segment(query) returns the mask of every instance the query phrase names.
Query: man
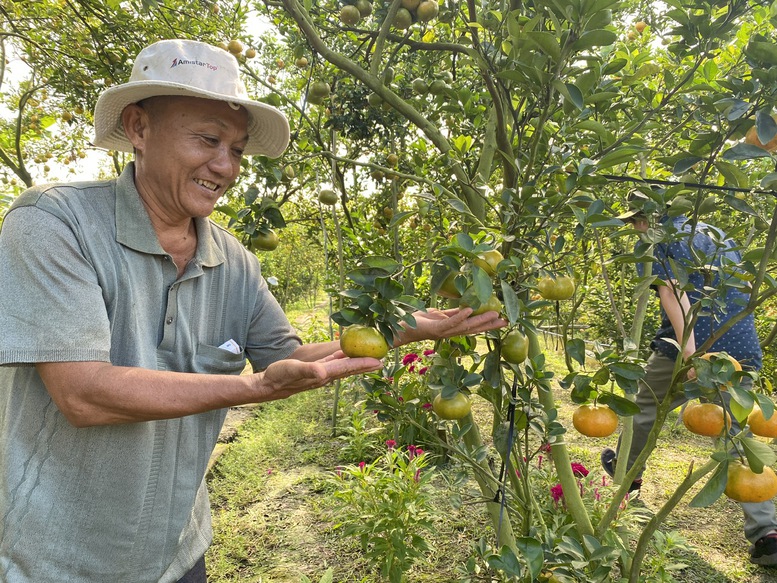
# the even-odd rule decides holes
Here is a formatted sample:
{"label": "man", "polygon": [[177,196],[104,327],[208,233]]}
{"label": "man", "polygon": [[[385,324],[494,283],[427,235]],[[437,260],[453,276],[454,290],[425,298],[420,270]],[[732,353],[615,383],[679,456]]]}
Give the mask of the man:
{"label": "man", "polygon": [[[21,195],[6,216],[0,238],[0,459],[0,581],[7,583],[205,582],[204,554],[212,538],[205,480],[206,466],[229,406],[287,397],[346,376],[380,369],[379,359],[343,357],[336,343],[302,345],[261,276],[258,261],[232,236],[206,218],[239,174],[242,155],[280,156],[289,141],[288,121],[278,110],[247,98],[234,57],[220,49],[194,41],[170,40],[153,44],[138,55],[129,82],[105,91],[95,109],[95,145],[135,153],[135,159],[116,180],[34,188]],[[495,329],[507,324],[493,312],[475,317],[468,309],[416,314],[418,325],[401,333],[399,343]],[[256,374],[239,375],[248,359]]]}
{"label": "man", "polygon": [[[715,308],[713,314],[701,310],[692,330],[686,331],[692,306],[701,300],[704,285],[715,287],[720,284],[718,267],[739,264],[741,259],[737,246],[722,230],[699,221],[693,223],[683,216],[671,218],[665,214],[655,226],[649,222],[650,213],[637,207],[639,198],[635,197],[631,203],[636,206],[619,217],[641,234],[646,234],[652,226],[666,234],[653,250],[652,274],[660,280],[653,286],[660,300],[662,322],[651,344],[652,352],[648,359],[645,377],[640,383],[636,399],[641,411],[633,417],[633,438],[628,454],[627,469],[632,466],[643,449],[656,419],[656,409],[671,388],[678,351],[675,342],[682,347],[682,359],[688,359],[729,319],[741,311],[748,299],[747,293],[728,287],[725,297],[725,309]],[[773,501],[761,503],[743,503],[745,537],[751,541],[751,562],[761,565],[777,566],[777,518]],[[746,370],[758,371],[762,364],[762,355],[752,313],[736,323],[711,345],[705,352],[726,352],[738,360]],[[606,448],[601,455],[602,465],[607,473],[612,477],[619,452]],[[688,272],[688,279],[694,290],[685,293],[680,287],[674,272],[681,268]],[[677,392],[671,407],[680,407],[686,400],[682,392]],[[705,283],[700,266],[709,274],[715,274],[711,283]],[[629,491],[639,490],[643,480],[637,477]],[[645,266],[638,262],[637,267],[640,277],[644,276]],[[752,380],[744,377],[741,384],[748,386]],[[644,208],[652,207],[652,201],[646,201]],[[691,369],[690,378],[696,373]]]}

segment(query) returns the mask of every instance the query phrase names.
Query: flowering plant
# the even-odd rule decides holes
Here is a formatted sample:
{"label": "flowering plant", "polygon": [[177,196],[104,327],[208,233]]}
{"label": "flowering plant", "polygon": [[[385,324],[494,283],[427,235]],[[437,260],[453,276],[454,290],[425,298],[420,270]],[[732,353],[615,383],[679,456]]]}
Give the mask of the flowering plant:
{"label": "flowering plant", "polygon": [[342,528],[345,534],[358,537],[366,558],[381,571],[381,575],[393,583],[401,583],[404,574],[414,562],[429,552],[429,546],[422,534],[432,529],[431,512],[431,491],[429,484],[434,472],[428,466],[428,457],[422,449],[410,444],[406,449],[398,447],[394,440],[387,440],[385,454],[370,464],[363,461],[357,465],[336,468],[333,479],[337,488],[335,495],[338,513],[338,528]]}
{"label": "flowering plant", "polygon": [[401,445],[416,443],[436,452],[439,447],[430,437],[435,431],[431,413],[432,394],[427,384],[429,366],[436,353],[430,349],[417,352],[408,352],[397,365],[389,367],[380,374],[366,375],[363,381],[363,385],[368,394],[366,405],[368,409],[372,409],[380,422],[391,424],[393,431],[393,438]]}

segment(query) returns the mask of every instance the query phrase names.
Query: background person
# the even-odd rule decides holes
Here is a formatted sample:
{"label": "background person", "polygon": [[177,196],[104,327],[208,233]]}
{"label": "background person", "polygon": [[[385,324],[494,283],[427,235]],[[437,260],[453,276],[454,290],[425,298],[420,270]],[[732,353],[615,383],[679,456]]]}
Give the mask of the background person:
{"label": "background person", "polygon": [[[689,359],[723,323],[741,311],[749,298],[745,292],[727,286],[725,298],[725,309],[718,309],[712,313],[700,312],[692,330],[686,335],[686,323],[693,305],[701,300],[704,286],[718,287],[721,265],[739,264],[741,259],[737,244],[720,229],[699,221],[693,223],[683,216],[671,218],[664,213],[656,225],[651,225],[648,214],[637,207],[619,217],[643,235],[652,227],[663,229],[669,242],[656,243],[653,251],[652,274],[660,280],[653,288],[659,297],[661,309],[661,324],[652,342],[644,377],[640,382],[636,400],[641,410],[633,418],[633,437],[628,453],[627,468],[631,468],[646,444],[648,436],[656,420],[657,407],[671,389],[678,349],[672,341],[682,346],[682,359]],[[777,565],[777,518],[773,501],[759,503],[742,503],[745,536],[752,544],[750,548],[751,562],[767,566]],[[761,370],[762,354],[752,313],[736,323],[711,345],[708,352],[725,352],[737,359],[745,370]],[[602,465],[609,476],[614,476],[615,463],[620,452],[607,448],[601,454]],[[686,269],[692,289],[686,293],[680,288],[671,263]],[[704,275],[697,269],[700,264],[715,275],[713,282],[705,284]],[[682,391],[677,391],[671,408],[679,407],[687,400]],[[641,476],[632,483],[630,491],[638,490],[643,482]],[[638,275],[644,277],[645,263],[637,263]],[[741,382],[746,389],[753,383],[749,377],[744,377]],[[734,419],[732,431],[740,431]]]}
{"label": "background person", "polygon": [[[229,407],[287,397],[346,376],[380,369],[383,363],[373,358],[345,358],[335,342],[303,345],[262,279],[258,260],[230,234],[206,217],[238,176],[243,155],[280,156],[289,141],[288,121],[278,110],[247,98],[233,55],[204,43],[171,39],[150,45],[138,55],[129,82],[104,91],[95,110],[96,146],[135,153],[135,159],[116,180],[42,186],[28,190],[13,203],[0,231],[0,536],[0,581],[7,583],[205,582],[204,555],[212,537],[205,479],[206,466]],[[470,318],[471,309],[416,313],[417,328],[402,331],[399,343],[484,331],[507,325],[493,312]],[[240,375],[249,360],[256,374]]]}

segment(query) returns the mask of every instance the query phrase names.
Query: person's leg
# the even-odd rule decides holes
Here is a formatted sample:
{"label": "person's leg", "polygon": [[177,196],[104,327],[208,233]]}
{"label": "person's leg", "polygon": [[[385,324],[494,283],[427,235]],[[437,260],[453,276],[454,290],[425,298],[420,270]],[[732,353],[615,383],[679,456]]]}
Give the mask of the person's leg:
{"label": "person's leg", "polygon": [[[777,531],[777,516],[773,500],[760,503],[740,503],[744,516],[744,532],[747,539],[752,543],[756,543],[769,534]],[[762,543],[750,549],[754,562],[766,565],[777,565],[777,537],[773,540],[766,541],[766,546]],[[736,419],[732,417],[732,424],[731,433],[736,434],[740,432],[740,427]],[[723,392],[723,396],[726,406],[730,411],[730,404],[731,396],[729,392]],[[752,388],[752,382],[746,377],[742,382],[742,388],[748,390]],[[751,435],[749,430],[746,434]]]}
{"label": "person's leg", "polygon": [[191,570],[180,579],[179,579],[177,583],[207,583],[205,559],[204,555],[194,566]]}
{"label": "person's leg", "polygon": [[[628,453],[627,467],[629,470],[645,446],[650,432],[655,422],[658,404],[664,399],[670,387],[674,370],[675,361],[667,357],[654,352],[649,357],[645,369],[646,375],[640,382],[635,402],[640,408],[640,412],[633,416],[633,430],[631,446]],[[675,400],[672,407],[673,409],[681,405],[686,400],[681,394]],[[618,455],[620,448],[620,438],[618,444]]]}

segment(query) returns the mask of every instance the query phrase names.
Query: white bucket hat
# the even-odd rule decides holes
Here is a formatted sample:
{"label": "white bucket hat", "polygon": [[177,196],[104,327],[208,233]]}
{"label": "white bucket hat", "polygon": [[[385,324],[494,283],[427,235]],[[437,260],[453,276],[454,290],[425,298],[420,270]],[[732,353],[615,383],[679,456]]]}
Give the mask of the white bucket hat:
{"label": "white bucket hat", "polygon": [[233,107],[242,106],[249,112],[248,134],[249,138],[244,153],[248,155],[260,154],[275,158],[282,154],[289,142],[289,124],[284,114],[270,105],[249,99],[244,85],[240,78],[236,58],[222,49],[202,42],[176,39],[159,41],[143,49],[137,56],[128,82],[108,89],[102,93],[97,102],[94,114],[95,135],[94,144],[99,147],[132,153],[133,149],[123,130],[121,115],[125,107],[149,97],[163,95],[190,96],[229,102]]}

